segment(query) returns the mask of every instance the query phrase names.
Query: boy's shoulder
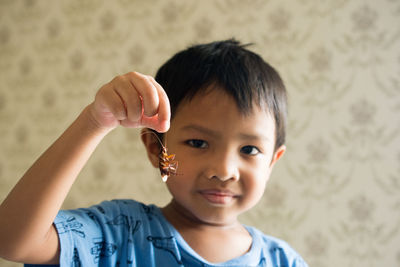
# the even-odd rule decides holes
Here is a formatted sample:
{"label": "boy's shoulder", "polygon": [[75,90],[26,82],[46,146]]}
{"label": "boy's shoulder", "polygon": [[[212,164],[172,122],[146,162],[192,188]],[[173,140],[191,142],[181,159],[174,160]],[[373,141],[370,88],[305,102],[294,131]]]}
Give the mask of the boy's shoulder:
{"label": "boy's shoulder", "polygon": [[138,201],[131,199],[113,199],[111,200],[107,200],[103,201],[100,203],[92,206],[88,208],[84,208],[81,210],[89,209],[98,211],[103,214],[110,213],[120,212],[123,211],[129,213],[134,213],[138,210],[145,213],[149,213],[153,211],[157,207],[154,205],[148,205]]}
{"label": "boy's shoulder", "polygon": [[263,255],[271,260],[273,264],[282,264],[276,266],[302,266],[306,267],[307,265],[303,259],[297,251],[290,246],[287,242],[283,240],[266,234],[254,227],[249,226],[245,226],[253,238],[253,245],[260,246],[260,250]]}
{"label": "boy's shoulder", "polygon": [[137,226],[144,224],[148,221],[152,221],[152,218],[158,216],[157,209],[154,205],[147,205],[137,201],[129,199],[117,199],[113,200],[107,200],[95,205],[85,208],[81,208],[69,210],[60,210],[54,221],[54,224],[59,234],[67,233],[71,232],[72,226],[75,233],[76,233],[78,229],[83,233],[80,235],[87,236],[83,231],[92,232],[100,236],[102,235],[101,231],[110,231],[118,236],[116,233],[127,230],[123,226],[131,227],[133,225],[137,224]]}
{"label": "boy's shoulder", "polygon": [[143,220],[143,219],[151,221],[154,216],[159,217],[158,207],[153,204],[147,204],[131,199],[115,199],[111,200],[107,200],[100,203],[89,208],[91,210],[97,211],[103,215],[108,215],[105,217],[116,216],[126,216],[133,219],[139,219]]}

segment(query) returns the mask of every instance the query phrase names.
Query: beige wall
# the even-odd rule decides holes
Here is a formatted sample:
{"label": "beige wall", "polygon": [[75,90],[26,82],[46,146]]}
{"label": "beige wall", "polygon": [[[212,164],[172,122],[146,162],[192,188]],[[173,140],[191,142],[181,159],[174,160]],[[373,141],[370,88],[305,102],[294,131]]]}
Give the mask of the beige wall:
{"label": "beige wall", "polygon": [[[134,70],[153,75],[158,66],[174,53],[192,43],[235,37],[245,42],[255,43],[252,49],[260,54],[281,72],[290,93],[290,118],[287,154],[275,169],[265,196],[257,207],[242,218],[245,223],[255,225],[268,234],[283,238],[293,245],[312,266],[400,266],[400,2],[396,0],[337,0],[333,1],[287,0],[153,1],[78,1],[24,1],[0,0],[0,200],[2,200],[33,161],[66,127],[93,98],[97,89],[115,75]],[[86,206],[110,198],[134,198],[143,202],[167,203],[169,196],[157,173],[147,161],[136,130],[118,129],[110,134],[100,146],[77,181],[65,203],[66,208]],[[0,266],[20,266],[1,260]]]}

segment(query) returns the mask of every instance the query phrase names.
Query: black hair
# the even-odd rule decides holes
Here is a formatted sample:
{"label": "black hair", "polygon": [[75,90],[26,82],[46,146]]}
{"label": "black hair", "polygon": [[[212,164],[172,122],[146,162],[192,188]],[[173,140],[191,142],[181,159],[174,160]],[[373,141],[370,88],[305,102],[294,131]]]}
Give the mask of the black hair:
{"label": "black hair", "polygon": [[275,150],[285,143],[287,113],[287,99],[285,86],[277,71],[260,57],[259,55],[246,49],[248,45],[243,45],[233,39],[204,44],[194,45],[176,54],[160,67],[156,74],[155,79],[165,90],[169,98],[171,106],[171,120],[177,109],[183,100],[189,100],[199,93],[210,89],[211,84],[221,88],[234,98],[241,113],[248,114],[252,112],[254,104],[265,108],[273,116],[275,123],[275,133],[276,139],[275,146]]}

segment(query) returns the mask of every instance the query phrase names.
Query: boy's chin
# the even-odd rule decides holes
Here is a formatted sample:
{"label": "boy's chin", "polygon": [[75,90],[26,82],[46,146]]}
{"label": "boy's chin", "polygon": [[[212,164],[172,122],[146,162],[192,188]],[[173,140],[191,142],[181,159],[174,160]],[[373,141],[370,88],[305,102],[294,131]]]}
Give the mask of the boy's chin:
{"label": "boy's chin", "polygon": [[221,227],[237,225],[239,212],[228,211],[229,208],[225,209],[225,211],[223,207],[215,207],[215,209],[210,209],[210,207],[206,207],[202,206],[193,207],[187,206],[185,207],[179,204],[176,200],[172,200],[168,206],[166,207],[170,216],[173,216],[175,220],[179,220],[178,216],[179,217],[188,223],[193,225],[204,226],[219,226]]}
{"label": "boy's chin", "polygon": [[212,213],[214,214],[197,214],[196,219],[197,217],[198,223],[205,225],[223,227],[236,225],[238,224],[238,220],[236,215],[218,214]]}

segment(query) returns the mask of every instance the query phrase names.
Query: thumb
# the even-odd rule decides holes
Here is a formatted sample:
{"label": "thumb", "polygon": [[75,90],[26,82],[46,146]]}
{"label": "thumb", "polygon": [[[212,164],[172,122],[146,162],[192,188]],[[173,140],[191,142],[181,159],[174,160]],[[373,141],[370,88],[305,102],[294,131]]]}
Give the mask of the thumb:
{"label": "thumb", "polygon": [[158,116],[158,113],[157,115],[150,117],[143,116],[142,118],[142,122],[141,123],[143,127],[147,127],[155,130],[158,132],[162,133],[168,131],[170,127],[170,120],[168,119],[163,119]]}

